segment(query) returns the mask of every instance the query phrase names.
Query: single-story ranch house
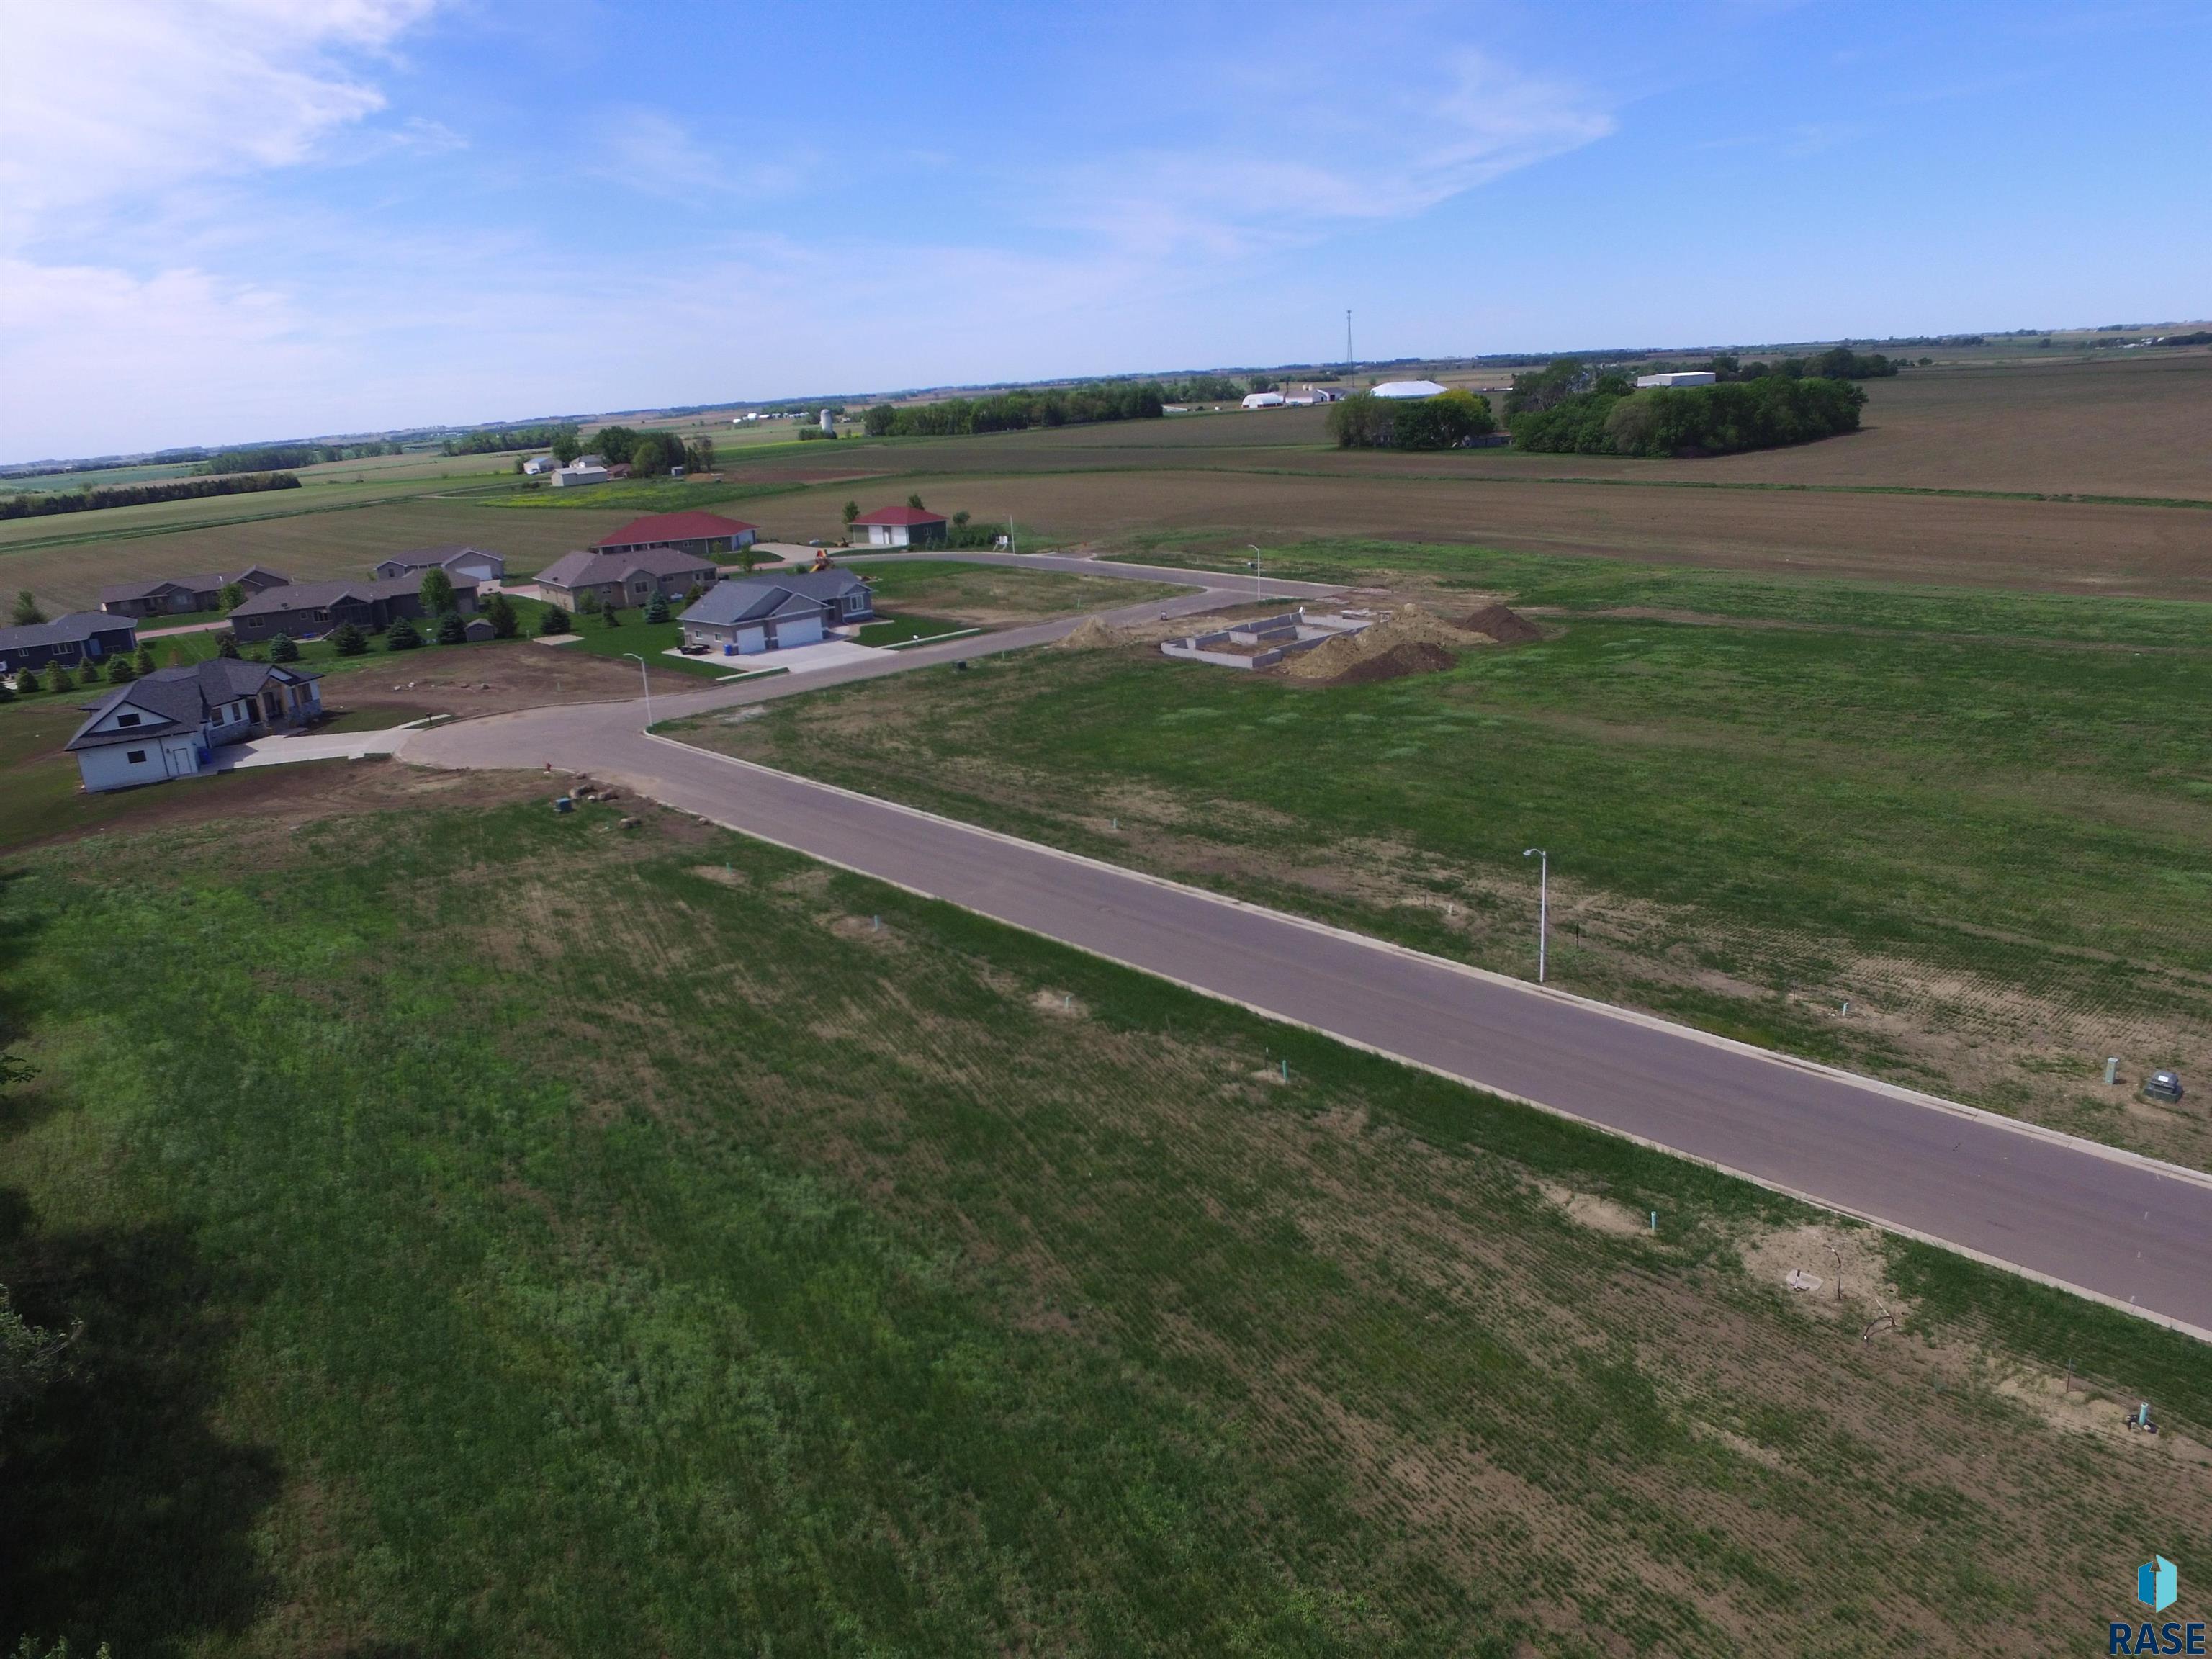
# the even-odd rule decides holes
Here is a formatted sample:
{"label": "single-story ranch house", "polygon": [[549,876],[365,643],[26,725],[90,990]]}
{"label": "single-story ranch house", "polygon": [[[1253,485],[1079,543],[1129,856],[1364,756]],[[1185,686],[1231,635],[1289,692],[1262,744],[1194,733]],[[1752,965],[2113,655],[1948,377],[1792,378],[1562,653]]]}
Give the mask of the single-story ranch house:
{"label": "single-story ranch house", "polygon": [[47,623],[0,629],[0,672],[12,676],[31,669],[42,669],[54,661],[74,666],[82,660],[100,661],[117,654],[130,654],[138,645],[133,620],[104,612],[70,612]]}
{"label": "single-story ranch house", "polygon": [[536,580],[541,596],[549,602],[575,611],[586,593],[592,593],[603,607],[613,609],[647,605],[656,592],[672,601],[680,600],[694,586],[710,589],[720,578],[719,568],[711,561],[670,547],[652,547],[621,553],[573,550],[538,574]]}
{"label": "single-story ranch house", "polygon": [[317,674],[296,665],[268,665],[218,657],[186,667],[161,670],[118,687],[93,705],[89,717],[66,746],[76,757],[85,788],[99,793],[212,770],[214,749],[272,732],[308,724],[323,713]]}
{"label": "single-story ranch house", "polygon": [[379,580],[391,580],[413,575],[417,578],[432,568],[443,568],[456,582],[465,580],[474,583],[495,582],[503,580],[505,570],[503,556],[465,544],[442,544],[405,551],[387,557],[374,567],[373,574]]}
{"label": "single-story ranch house", "polygon": [[687,511],[649,515],[629,522],[592,544],[592,550],[605,553],[628,553],[651,548],[672,548],[709,561],[720,553],[734,552],[754,543],[759,532],[757,526],[705,511]]}
{"label": "single-story ranch house", "polygon": [[850,524],[851,538],[869,547],[944,546],[947,538],[947,519],[943,515],[904,505],[878,509],[856,517]]}
{"label": "single-story ranch house", "polygon": [[204,574],[103,586],[100,592],[100,608],[108,613],[137,618],[213,611],[219,607],[222,588],[234,583],[250,596],[269,587],[287,585],[288,577],[255,564],[234,574]]}
{"label": "single-story ranch house", "polygon": [[[408,576],[386,580],[337,580],[293,584],[255,596],[230,614],[228,621],[233,634],[240,644],[264,641],[282,632],[295,640],[319,636],[349,623],[369,633],[381,632],[399,617],[420,620],[426,615],[420,596],[418,577]],[[455,609],[465,615],[476,611],[476,587],[473,582],[454,581]]]}
{"label": "single-story ranch house", "polygon": [[770,577],[725,580],[705,594],[678,617],[684,644],[742,655],[821,641],[830,627],[865,623],[873,618],[872,593],[866,581],[848,572],[834,568],[820,572],[781,574]]}

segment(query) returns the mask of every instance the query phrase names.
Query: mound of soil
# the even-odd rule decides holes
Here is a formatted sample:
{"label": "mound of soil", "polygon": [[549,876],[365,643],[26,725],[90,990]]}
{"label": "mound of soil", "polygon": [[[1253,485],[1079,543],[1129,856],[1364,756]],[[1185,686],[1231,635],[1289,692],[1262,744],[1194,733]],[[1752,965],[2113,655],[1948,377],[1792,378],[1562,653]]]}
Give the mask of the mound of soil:
{"label": "mound of soil", "polygon": [[1500,644],[1515,644],[1540,640],[1542,636],[1540,629],[1502,604],[1494,604],[1474,611],[1458,620],[1456,625],[1462,629],[1485,635]]}
{"label": "mound of soil", "polygon": [[1357,634],[1341,635],[1285,659],[1279,672],[1291,678],[1336,684],[1351,683],[1342,678],[1357,665],[1387,654],[1403,646],[1423,645],[1449,653],[1480,643],[1459,628],[1410,604]]}
{"label": "mound of soil", "polygon": [[1367,656],[1324,684],[1328,686],[1346,686],[1376,683],[1422,673],[1448,670],[1455,665],[1456,654],[1445,647],[1425,641],[1413,641],[1396,645],[1379,653]]}
{"label": "mound of soil", "polygon": [[1067,635],[1054,643],[1057,648],[1073,650],[1101,649],[1128,643],[1129,635],[1092,616],[1085,619]]}

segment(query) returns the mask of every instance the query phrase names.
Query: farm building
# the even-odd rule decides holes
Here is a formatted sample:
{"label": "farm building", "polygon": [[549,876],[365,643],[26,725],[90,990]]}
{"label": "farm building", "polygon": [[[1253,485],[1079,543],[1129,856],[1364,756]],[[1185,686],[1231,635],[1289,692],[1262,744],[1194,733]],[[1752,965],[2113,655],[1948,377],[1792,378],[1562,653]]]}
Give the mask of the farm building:
{"label": "farm building", "polygon": [[1717,382],[1717,374],[1709,371],[1673,371],[1638,376],[1634,383],[1638,389],[1650,388],[1681,387],[1711,385]]}
{"label": "farm building", "polygon": [[554,457],[549,454],[532,458],[525,463],[522,470],[526,475],[534,477],[547,475],[556,470],[559,465]]}
{"label": "farm building", "polygon": [[758,526],[706,511],[686,511],[649,515],[629,521],[592,544],[595,552],[622,554],[653,548],[670,548],[710,561],[721,553],[736,551],[752,544],[758,536]]}
{"label": "farm building", "polygon": [[222,588],[234,583],[249,595],[289,582],[289,577],[254,564],[234,574],[202,574],[103,586],[100,592],[100,609],[111,614],[141,618],[213,611],[219,607]]}
{"label": "farm building", "polygon": [[536,580],[542,598],[574,611],[588,592],[607,609],[647,605],[656,593],[670,600],[681,599],[693,586],[711,589],[720,577],[719,568],[712,561],[671,547],[650,547],[617,553],[584,549],[568,553],[539,573]]}
{"label": "farm building", "polygon": [[[369,633],[380,632],[401,617],[419,621],[426,615],[419,593],[419,578],[411,574],[391,580],[331,581],[293,584],[258,594],[229,615],[232,633],[240,644],[264,641],[281,632],[295,640],[319,636],[349,623]],[[476,584],[457,580],[454,583],[455,609],[465,614],[476,611]]]}
{"label": "farm building", "polygon": [[86,659],[96,663],[118,654],[128,654],[137,647],[137,630],[133,620],[102,611],[69,613],[46,623],[0,629],[0,672],[10,676],[58,662],[71,667]]}
{"label": "farm building", "polygon": [[394,580],[410,576],[418,578],[432,568],[441,568],[456,581],[465,580],[478,584],[502,580],[505,572],[504,557],[499,554],[465,544],[453,544],[416,549],[391,556],[374,566],[373,574],[380,580]]}
{"label": "farm building", "polygon": [[879,547],[943,546],[947,539],[947,520],[945,515],[908,506],[889,507],[860,515],[851,521],[848,537],[863,545]]}
{"label": "farm building", "polygon": [[1442,385],[1429,380],[1385,382],[1372,387],[1372,395],[1381,398],[1398,400],[1424,399],[1441,395],[1448,389]]}
{"label": "farm building", "polygon": [[1287,401],[1282,393],[1274,392],[1249,393],[1243,400],[1243,407],[1247,410],[1283,407]]}
{"label": "farm building", "polygon": [[770,578],[723,581],[686,610],[678,619],[684,644],[743,655],[821,641],[830,628],[865,623],[873,618],[872,593],[866,581],[847,571],[833,568],[817,572],[781,574]]}
{"label": "farm building", "polygon": [[567,488],[598,484],[608,482],[612,474],[604,458],[598,455],[588,454],[579,456],[574,461],[556,468],[551,474],[551,483],[553,488]]}
{"label": "farm building", "polygon": [[199,774],[213,769],[213,751],[219,747],[311,723],[323,713],[317,674],[299,666],[262,664],[218,657],[189,666],[160,671],[117,688],[101,699],[65,747],[76,757],[85,788],[98,793]]}

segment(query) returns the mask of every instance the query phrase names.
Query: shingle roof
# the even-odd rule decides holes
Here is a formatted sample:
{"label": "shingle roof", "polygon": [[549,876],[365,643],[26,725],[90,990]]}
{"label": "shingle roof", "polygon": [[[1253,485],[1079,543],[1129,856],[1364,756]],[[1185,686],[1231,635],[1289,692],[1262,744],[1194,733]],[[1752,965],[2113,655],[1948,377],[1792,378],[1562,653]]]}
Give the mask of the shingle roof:
{"label": "shingle roof", "polygon": [[[118,687],[93,705],[89,717],[65,746],[70,751],[100,747],[199,729],[211,707],[255,695],[271,680],[292,684],[320,678],[314,671],[290,665],[278,665],[217,657],[187,666],[162,670]],[[123,730],[95,732],[91,729],[120,706],[136,708],[151,716],[151,722]]]}
{"label": "shingle roof", "polygon": [[818,614],[823,603],[836,596],[836,590],[827,592],[809,591],[810,586],[818,586],[823,579],[795,574],[763,580],[731,580],[720,583],[680,614],[678,621],[725,625],[804,612]]}
{"label": "shingle roof", "polygon": [[[268,589],[251,598],[230,614],[234,617],[279,616],[294,611],[322,609],[349,598],[362,602],[416,594],[420,583],[414,575],[384,580],[337,580],[293,584]],[[462,580],[454,583],[457,591],[475,591],[474,584]]]}
{"label": "shingle roof", "polygon": [[252,565],[235,574],[205,573],[156,579],[101,587],[100,597],[103,604],[144,598],[162,588],[179,586],[197,592],[218,591],[229,582],[240,581],[258,573],[274,579],[280,585],[288,579],[264,567]]}
{"label": "shingle roof", "polygon": [[136,627],[133,619],[100,611],[70,612],[46,623],[0,629],[0,651],[64,643],[82,644],[94,635]]}
{"label": "shingle roof", "polygon": [[728,538],[758,530],[758,526],[709,512],[696,510],[647,515],[623,525],[592,544],[598,550],[649,547],[684,541]]}
{"label": "shingle roof", "polygon": [[538,582],[569,588],[627,580],[631,573],[638,570],[657,577],[678,576],[716,568],[712,562],[668,547],[652,547],[623,553],[608,553],[583,550],[571,551],[538,574]]}
{"label": "shingle roof", "polygon": [[448,544],[404,550],[390,555],[377,562],[379,565],[396,564],[412,570],[426,570],[432,567],[445,568],[466,556],[474,556],[503,561],[502,556],[467,544]]}
{"label": "shingle roof", "polygon": [[860,525],[911,526],[947,523],[945,515],[902,505],[885,507],[860,515],[851,522]]}

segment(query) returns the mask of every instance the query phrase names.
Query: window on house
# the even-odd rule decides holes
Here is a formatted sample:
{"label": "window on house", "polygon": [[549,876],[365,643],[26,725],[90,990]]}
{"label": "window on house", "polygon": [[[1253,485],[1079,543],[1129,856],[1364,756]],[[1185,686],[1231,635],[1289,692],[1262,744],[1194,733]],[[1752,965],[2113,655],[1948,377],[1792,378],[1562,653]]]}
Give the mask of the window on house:
{"label": "window on house", "polygon": [[142,749],[127,750],[126,755],[126,763],[133,765],[144,764],[149,752]]}
{"label": "window on house", "polygon": [[125,713],[118,716],[117,722],[118,727],[131,727],[142,724],[142,716],[136,713]]}

